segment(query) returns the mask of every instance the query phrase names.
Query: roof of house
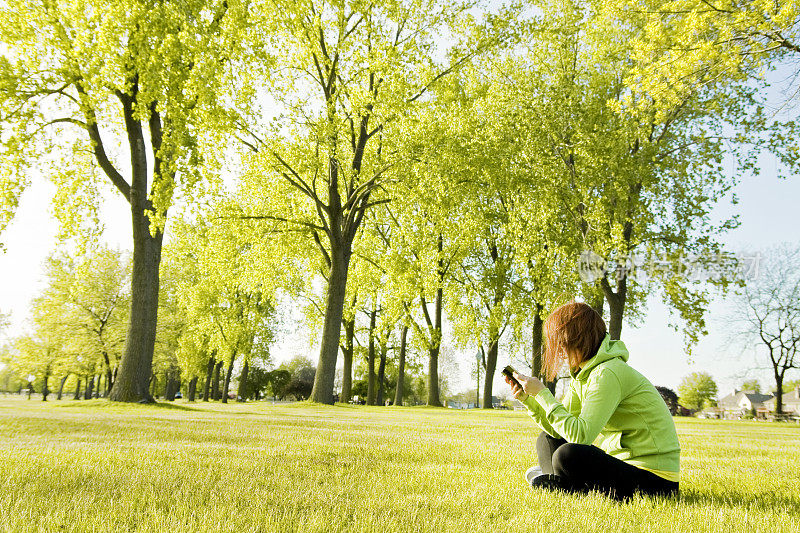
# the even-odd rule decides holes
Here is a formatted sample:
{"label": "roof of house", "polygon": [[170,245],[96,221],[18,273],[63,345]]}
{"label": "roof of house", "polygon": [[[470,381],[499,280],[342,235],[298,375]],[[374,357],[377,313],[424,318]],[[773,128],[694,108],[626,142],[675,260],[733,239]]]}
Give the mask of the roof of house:
{"label": "roof of house", "polygon": [[718,404],[722,407],[737,408],[741,400],[746,397],[754,408],[757,404],[761,404],[773,398],[773,395],[767,395],[755,392],[756,391],[744,391],[734,390],[734,392],[719,400]]}

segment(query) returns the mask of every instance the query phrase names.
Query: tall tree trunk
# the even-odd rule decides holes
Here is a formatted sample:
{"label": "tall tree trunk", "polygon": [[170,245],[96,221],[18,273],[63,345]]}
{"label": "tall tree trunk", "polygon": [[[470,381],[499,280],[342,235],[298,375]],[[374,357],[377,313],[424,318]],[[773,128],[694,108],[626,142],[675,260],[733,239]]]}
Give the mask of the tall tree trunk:
{"label": "tall tree trunk", "polygon": [[775,396],[776,402],[776,408],[775,413],[779,415],[783,413],[783,388],[784,374],[780,372],[775,367],[774,372],[774,376],[776,384],[776,392]]}
{"label": "tall tree trunk", "polygon": [[152,399],[153,398],[158,395],[157,394],[157,387],[158,383],[157,381],[157,377],[155,374],[151,374],[151,376],[149,386],[149,393]]}
{"label": "tall tree trunk", "polygon": [[624,312],[624,299],[620,300],[615,298],[613,302],[609,300],[609,330],[608,332],[612,340],[619,340],[621,337],[622,324]]}
{"label": "tall tree trunk", "polygon": [[[484,366],[484,388],[483,409],[490,409],[494,408],[492,398],[493,394],[493,383],[496,370],[499,348],[499,342],[502,331],[496,325],[489,325],[489,343]],[[489,255],[494,266],[495,272],[503,272],[502,277],[495,282],[495,286],[493,300],[493,311],[499,307],[505,297],[505,293],[503,283],[506,279],[507,274],[505,270],[499,268],[502,263],[496,242],[490,240],[487,242]]]}
{"label": "tall tree trunk", "polygon": [[[328,289],[319,358],[310,400],[317,403],[333,404],[333,391],[338,353],[349,264],[351,254],[352,236],[346,235],[341,235],[339,215],[332,217],[330,230],[336,234],[329,236],[331,248],[330,253],[331,262]],[[339,206],[332,206],[330,210],[334,215],[338,210]]]}
{"label": "tall tree trunk", "polygon": [[494,327],[490,327],[489,336],[490,342],[486,360],[483,397],[483,409],[493,409],[492,397],[493,381],[497,363],[499,348],[499,331]]}
{"label": "tall tree trunk", "polygon": [[398,376],[394,404],[396,406],[402,406],[403,404],[404,385],[406,350],[406,345],[408,329],[408,325],[403,325],[401,332],[399,357],[398,368]]}
{"label": "tall tree trunk", "polygon": [[79,400],[80,398],[81,387],[82,381],[80,378],[77,378],[76,388],[75,390],[73,399],[75,400]]}
{"label": "tall tree trunk", "polygon": [[93,375],[89,375],[91,376],[87,376],[87,380],[85,392],[84,397],[84,399],[89,400],[92,398],[92,394],[94,386],[94,382],[95,376]]}
{"label": "tall tree trunk", "polygon": [[601,278],[601,286],[603,289],[606,300],[609,305],[609,335],[612,340],[619,340],[621,337],[622,324],[627,294],[627,280],[625,276],[621,276],[617,281],[617,288],[616,293],[611,287],[606,277]]}
{"label": "tall tree trunk", "polygon": [[367,361],[368,371],[367,405],[375,405],[376,394],[375,387],[375,341],[375,331],[377,311],[373,308],[370,314],[369,336]]}
{"label": "tall tree trunk", "polygon": [[543,354],[544,350],[543,341],[543,319],[541,315],[543,306],[537,303],[535,306],[535,313],[533,318],[532,333],[532,376],[541,380],[545,379],[543,368]]}
{"label": "tall tree trunk", "polygon": [[384,342],[380,342],[380,358],[377,379],[378,383],[377,400],[377,405],[384,405],[384,379],[386,362],[387,352],[387,346]]}
{"label": "tall tree trunk", "polygon": [[167,387],[165,393],[165,399],[168,401],[174,401],[180,386],[179,370],[175,369],[171,369],[166,372],[167,380]]}
{"label": "tall tree trunk", "polygon": [[440,351],[440,347],[438,345],[429,349],[428,379],[427,404],[429,406],[441,407],[438,378],[438,359]]}
{"label": "tall tree trunk", "polygon": [[599,293],[595,292],[592,295],[591,299],[588,303],[598,314],[602,319],[604,312],[604,296],[602,292]]}
{"label": "tall tree trunk", "polygon": [[345,330],[345,343],[342,347],[343,361],[344,365],[343,372],[342,392],[340,402],[347,403],[352,399],[352,366],[354,351],[354,343],[355,317],[351,320],[344,320],[343,323]]}
{"label": "tall tree trunk", "polygon": [[543,324],[544,320],[542,316],[543,310],[543,305],[537,303],[535,306],[535,312],[532,329],[532,375],[540,379],[547,388],[553,393],[555,393],[557,378],[551,381],[545,376],[543,367],[544,361],[543,357],[545,348],[544,345]]}
{"label": "tall tree trunk", "polygon": [[48,383],[50,376],[50,372],[49,367],[44,374],[43,380],[42,395],[42,401],[47,401],[47,396],[48,396],[50,392],[49,390]]}
{"label": "tall tree trunk", "polygon": [[[443,285],[445,274],[445,270],[444,261],[442,256],[443,248],[443,236],[439,233],[437,241],[437,249],[438,253],[437,266],[437,274],[439,285],[436,290],[434,322],[433,323],[433,331],[431,335],[431,346],[429,350],[429,372],[427,405],[432,406],[441,407],[442,405],[440,398],[438,364],[440,352],[442,335],[442,313]],[[426,318],[430,328],[431,322],[427,316],[427,302],[423,299],[422,303],[426,314]]]}
{"label": "tall tree trunk", "polygon": [[227,403],[230,383],[232,375],[233,367],[234,362],[236,354],[232,353],[231,357],[225,377],[222,398],[222,403]]}
{"label": "tall tree trunk", "polygon": [[442,306],[443,290],[440,286],[436,291],[435,310],[435,326],[432,345],[429,351],[429,373],[428,388],[427,405],[432,406],[441,407],[439,384],[438,361],[440,353],[442,333]]}
{"label": "tall tree trunk", "polygon": [[189,402],[194,402],[195,400],[198,377],[194,376],[190,381],[188,387],[188,394],[187,394]]}
{"label": "tall tree trunk", "polygon": [[61,400],[62,398],[63,390],[66,382],[70,374],[66,374],[61,378],[58,391],[57,394],[57,400]]}
{"label": "tall tree trunk", "polygon": [[208,403],[211,390],[211,383],[212,377],[216,363],[213,353],[209,358],[207,365],[207,370],[203,394],[203,401]]}
{"label": "tall tree trunk", "polygon": [[154,401],[147,387],[152,368],[152,363],[156,333],[159,284],[159,267],[161,256],[163,236],[159,231],[154,238],[150,234],[150,221],[144,212],[146,196],[142,201],[134,201],[134,192],[132,188],[131,196],[133,227],[133,251],[131,289],[131,309],[125,349],[119,367],[118,375],[109,396],[110,401],[136,402],[141,401],[150,402]]}
{"label": "tall tree trunk", "polygon": [[104,358],[104,362],[106,366],[105,381],[106,379],[105,386],[103,396],[108,397],[111,391],[113,384],[113,375],[109,357],[106,351],[103,351],[102,354]]}
{"label": "tall tree trunk", "polygon": [[248,381],[249,368],[249,364],[247,360],[245,360],[241,374],[239,379],[238,394],[238,399],[241,401],[245,401],[249,398]]}
{"label": "tall tree trunk", "polygon": [[[163,233],[157,229],[151,236],[151,223],[147,212],[153,209],[148,190],[148,156],[141,122],[135,114],[145,110],[138,109],[138,79],[133,79],[129,90],[120,94],[131,162],[131,182],[129,187],[117,185],[126,196],[131,209],[133,243],[130,316],[124,352],[119,367],[119,372],[108,399],[114,401],[135,402],[139,401],[152,402],[153,398],[148,391],[148,380],[152,372],[152,364],[156,334],[159,288],[159,265],[161,260]],[[161,121],[157,109],[153,107],[149,118],[150,138],[153,154],[153,180],[160,179],[162,171],[170,173],[170,169],[162,169],[160,149],[161,143]],[[114,183],[125,182],[120,175]],[[164,210],[160,215],[165,218],[167,214]]]}
{"label": "tall tree trunk", "polygon": [[215,363],[212,379],[212,398],[215,402],[220,399],[220,390],[219,386],[220,380],[220,374],[223,363],[223,361],[219,361]]}
{"label": "tall tree trunk", "polygon": [[[624,314],[627,295],[627,271],[616,273],[616,291],[613,290],[606,274],[600,280],[600,286],[606,299],[609,304],[609,315],[608,332],[612,340],[619,340],[621,337],[622,323]],[[624,223],[622,234],[622,238],[624,243],[629,246],[632,240],[633,230],[633,223],[629,220]],[[641,182],[630,187],[631,206],[641,191]]]}

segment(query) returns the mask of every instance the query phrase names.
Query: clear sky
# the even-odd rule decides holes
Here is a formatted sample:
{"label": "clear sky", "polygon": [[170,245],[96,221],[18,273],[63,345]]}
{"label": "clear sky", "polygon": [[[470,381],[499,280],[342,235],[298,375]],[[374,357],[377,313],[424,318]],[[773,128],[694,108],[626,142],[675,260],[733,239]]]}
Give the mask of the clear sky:
{"label": "clear sky", "polygon": [[[710,306],[708,316],[709,335],[701,340],[691,361],[684,353],[682,335],[668,327],[669,311],[657,298],[651,298],[647,308],[647,317],[640,329],[634,329],[625,324],[622,337],[631,352],[630,363],[657,385],[676,387],[684,375],[696,371],[708,371],[715,377],[722,396],[749,377],[760,378],[763,390],[772,387],[769,372],[754,370],[759,364],[752,348],[742,351],[741,347],[727,346],[729,333],[726,329],[726,317],[731,313],[730,304],[718,298]],[[54,188],[44,179],[32,179],[33,183],[24,195],[16,217],[2,237],[7,252],[0,254],[0,310],[11,313],[11,327],[5,336],[14,336],[24,330],[29,300],[43,288],[43,261],[56,245],[57,224],[50,215],[50,202]],[[741,225],[723,239],[734,249],[762,250],[771,245],[783,242],[800,242],[797,213],[800,199],[800,178],[777,179],[777,163],[772,156],[763,156],[761,177],[743,176],[735,191],[740,201],[737,206],[722,204],[714,212],[715,217],[722,218],[734,213],[739,213]],[[108,198],[102,208],[102,219],[106,225],[105,239],[113,247],[130,248],[130,216],[126,202],[109,188]],[[316,360],[317,348],[310,346],[303,333],[290,333],[272,350],[277,361],[304,352]],[[455,390],[468,388],[473,381],[469,376],[474,349],[459,355],[460,369],[452,382]],[[500,368],[507,363],[508,355],[501,353]],[[498,378],[494,390],[506,390]],[[800,378],[800,372],[794,372],[788,379]],[[782,95],[775,90],[775,101],[782,100]]]}

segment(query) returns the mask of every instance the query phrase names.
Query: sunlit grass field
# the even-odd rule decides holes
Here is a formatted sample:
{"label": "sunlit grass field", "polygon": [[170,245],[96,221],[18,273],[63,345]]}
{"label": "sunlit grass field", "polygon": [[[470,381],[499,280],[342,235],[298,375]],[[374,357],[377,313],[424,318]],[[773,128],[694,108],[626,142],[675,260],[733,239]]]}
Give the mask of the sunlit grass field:
{"label": "sunlit grass field", "polygon": [[413,531],[454,532],[722,531],[727,532],[800,531],[800,428],[796,425],[676,419],[682,447],[682,487],[680,499],[638,498],[628,503],[616,503],[600,495],[578,496],[534,490],[525,485],[521,473],[534,462],[536,429],[525,413],[504,411],[486,412],[420,408],[375,408],[340,406],[180,403],[149,406],[111,404],[102,400],[48,402],[0,397],[0,531],[216,532],[285,531],[322,532],[336,531],[375,532]]}

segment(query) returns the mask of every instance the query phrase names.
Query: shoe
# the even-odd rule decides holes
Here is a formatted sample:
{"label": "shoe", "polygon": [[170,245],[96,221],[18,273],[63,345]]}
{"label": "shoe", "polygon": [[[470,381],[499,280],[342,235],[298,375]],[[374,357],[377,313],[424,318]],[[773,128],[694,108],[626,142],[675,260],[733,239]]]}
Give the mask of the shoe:
{"label": "shoe", "polygon": [[535,477],[544,474],[540,466],[533,466],[526,471],[524,475],[526,482],[530,485]]}
{"label": "shoe", "polygon": [[552,474],[542,474],[533,478],[530,484],[535,488],[540,488],[552,490],[565,490],[567,489],[562,480],[559,476]]}

